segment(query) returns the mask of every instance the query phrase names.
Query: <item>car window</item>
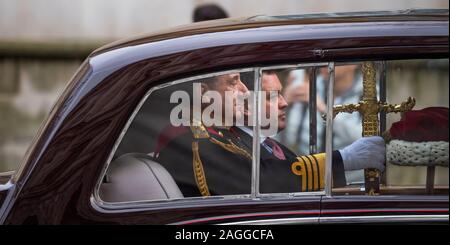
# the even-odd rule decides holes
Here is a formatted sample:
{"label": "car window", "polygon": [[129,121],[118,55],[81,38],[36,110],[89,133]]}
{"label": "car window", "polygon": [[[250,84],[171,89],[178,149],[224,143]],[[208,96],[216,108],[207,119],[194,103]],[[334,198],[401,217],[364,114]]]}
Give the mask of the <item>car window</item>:
{"label": "car window", "polygon": [[[336,63],[334,90],[334,109],[336,114],[333,121],[333,135],[332,140],[333,150],[339,150],[350,164],[346,166],[346,186],[333,189],[334,194],[366,194],[369,187],[366,183],[378,178],[380,191],[374,194],[421,194],[448,195],[448,100],[448,59],[417,59],[415,60],[395,60],[375,62],[360,62],[352,64],[346,64]],[[370,108],[362,109],[361,102],[368,103],[370,90],[376,88],[376,100],[381,113],[377,114],[374,118],[370,118]],[[364,166],[365,168],[377,166],[378,159],[387,161],[381,172],[376,172],[378,177],[369,175],[367,171],[360,169],[356,165]],[[379,134],[385,147],[385,153],[380,157],[372,153],[378,147],[376,138],[372,141],[364,138]],[[371,79],[375,81],[370,89],[366,82]],[[352,151],[361,152],[364,157],[357,157]],[[388,102],[383,106],[382,101]]]}
{"label": "car window", "polygon": [[252,137],[241,130],[248,121],[254,83],[254,73],[251,69],[199,76],[200,77],[163,84],[152,89],[135,115],[131,119],[106,171],[99,190],[99,197],[106,202],[121,202],[178,199],[196,197],[239,195],[247,195],[251,193],[252,151]]}
{"label": "car window", "polygon": [[[294,66],[278,69],[258,68],[207,75],[163,84],[152,89],[128,124],[114,151],[99,188],[99,198],[105,202],[122,202],[162,200],[220,196],[248,197],[254,195],[277,193],[299,193],[320,192],[324,190],[325,163],[325,154],[322,140],[312,139],[308,136],[313,132],[322,129],[324,123],[320,118],[319,122],[309,120],[309,97],[298,99],[299,95],[289,95],[288,92],[309,91],[309,79],[316,81],[322,69],[328,67],[324,64],[318,64]],[[324,92],[324,82],[320,82],[320,91]],[[285,96],[297,96],[286,102]],[[257,151],[252,150],[256,141]],[[311,113],[315,116],[320,117],[319,113]],[[323,111],[324,102],[319,105]],[[310,124],[313,125],[314,130],[310,130]],[[298,133],[299,137],[290,137]],[[253,155],[259,156],[254,160]],[[259,74],[256,80],[255,73]],[[253,109],[259,106],[259,110]]]}
{"label": "car window", "polygon": [[[346,171],[347,163],[339,150],[359,139],[362,133],[361,127],[362,123],[361,117],[350,114],[337,116],[332,119],[334,129],[331,139],[332,149],[327,153],[327,127],[331,127],[331,123],[327,125],[326,116],[329,110],[328,105],[330,84],[334,84],[333,103],[358,103],[361,99],[363,88],[362,81],[363,77],[361,63],[348,63],[335,65],[334,63],[319,63],[315,64],[303,64],[298,66],[281,68],[263,68],[261,75],[261,91],[278,91],[275,95],[278,99],[277,103],[267,102],[267,98],[261,98],[261,118],[268,118],[270,114],[269,110],[274,107],[274,112],[277,112],[277,132],[261,133],[260,162],[260,184],[259,189],[262,194],[278,193],[312,193],[323,194],[327,183],[327,171],[330,177],[329,185],[339,189],[356,183],[352,178],[352,174],[365,171],[361,166],[356,166],[357,171]],[[378,154],[385,154],[378,149],[372,149]],[[267,127],[261,121],[261,130]],[[274,141],[279,147],[274,146],[270,141]],[[364,184],[364,181],[360,181],[355,184]],[[376,83],[375,88],[380,88]],[[378,91],[375,95],[379,97]],[[277,150],[280,154],[275,154]]]}
{"label": "car window", "polygon": [[[276,125],[276,129],[266,133],[261,133],[260,164],[260,190],[261,194],[276,193],[291,193],[320,192],[324,190],[325,180],[325,167],[326,161],[324,140],[325,132],[324,127],[325,123],[321,118],[321,112],[325,114],[326,106],[325,86],[328,79],[322,73],[328,74],[327,63],[322,64],[305,64],[295,67],[278,68],[274,69],[268,68],[263,69],[261,75],[261,91],[274,91],[273,95],[268,94],[261,98],[262,107],[261,116],[261,130],[266,129],[271,114],[275,113],[276,121],[270,123]],[[271,96],[278,100],[272,102],[268,101]],[[311,97],[310,94],[317,94]]]}

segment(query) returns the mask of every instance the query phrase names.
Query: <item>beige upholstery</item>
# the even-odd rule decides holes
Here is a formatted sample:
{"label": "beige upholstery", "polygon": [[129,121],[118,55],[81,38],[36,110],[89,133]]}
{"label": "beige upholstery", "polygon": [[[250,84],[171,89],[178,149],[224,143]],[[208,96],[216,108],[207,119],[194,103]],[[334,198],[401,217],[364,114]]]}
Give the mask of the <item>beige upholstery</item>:
{"label": "beige upholstery", "polygon": [[166,199],[183,198],[181,191],[171,176],[163,166],[153,161],[151,157],[145,154],[139,153],[130,153],[121,156],[110,164],[107,174],[108,181],[100,186],[100,197],[103,201],[110,202],[123,202],[145,200],[157,200]]}

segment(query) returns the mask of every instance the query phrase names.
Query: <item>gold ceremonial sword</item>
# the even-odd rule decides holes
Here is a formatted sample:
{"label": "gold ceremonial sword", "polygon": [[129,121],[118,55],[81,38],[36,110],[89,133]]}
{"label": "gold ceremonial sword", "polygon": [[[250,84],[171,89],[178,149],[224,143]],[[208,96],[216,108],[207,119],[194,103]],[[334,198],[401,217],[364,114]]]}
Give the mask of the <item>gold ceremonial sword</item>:
{"label": "gold ceremonial sword", "polygon": [[[337,105],[333,107],[333,117],[335,117],[338,113],[345,112],[349,113],[358,112],[362,115],[362,136],[365,137],[380,135],[378,113],[382,112],[389,113],[393,112],[395,113],[409,111],[415,106],[415,99],[409,96],[407,100],[400,104],[388,104],[385,102],[377,101],[376,80],[376,71],[374,62],[364,62],[362,66],[363,80],[363,94],[362,101],[356,104]],[[380,172],[376,169],[365,169],[364,173],[365,177],[365,191],[367,195],[378,195],[380,191],[380,180],[379,182]]]}

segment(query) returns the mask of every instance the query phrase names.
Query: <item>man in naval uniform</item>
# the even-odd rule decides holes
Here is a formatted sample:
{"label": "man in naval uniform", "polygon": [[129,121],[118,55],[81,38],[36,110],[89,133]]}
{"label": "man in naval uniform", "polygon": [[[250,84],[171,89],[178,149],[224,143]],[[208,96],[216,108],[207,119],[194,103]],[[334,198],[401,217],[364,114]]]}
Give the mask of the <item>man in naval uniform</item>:
{"label": "man in naval uniform", "polygon": [[[252,129],[248,127],[205,127],[201,121],[193,121],[191,126],[169,127],[160,134],[155,152],[156,160],[164,166],[172,175],[185,197],[219,195],[249,194],[251,189],[252,153]],[[260,153],[260,193],[279,193],[309,191],[317,191],[324,188],[325,165],[325,153],[303,156],[297,156],[286,147],[271,138],[262,135]],[[384,141],[379,137],[360,139],[342,150],[333,151],[333,186],[345,186],[345,178],[344,171],[372,167],[384,170]],[[261,101],[266,108],[276,107],[278,118],[278,131],[285,129],[285,111],[288,105],[281,94],[282,85],[275,72],[263,72],[262,81],[262,91],[277,91],[278,99],[274,101],[268,97]],[[217,77],[203,86],[222,94],[226,91],[237,91],[245,93],[247,88],[240,79],[239,74],[228,74]],[[234,116],[244,112],[234,108]],[[270,113],[270,109],[266,109],[266,113]]]}
{"label": "man in naval uniform", "polygon": [[[176,127],[169,125],[160,134],[155,151],[156,161],[163,165],[173,177],[185,197],[219,195],[249,194],[251,183],[251,158],[252,150],[247,148],[232,132],[230,127],[205,127],[201,121],[193,120],[190,126],[180,126]],[[248,89],[241,80],[239,72],[215,77],[210,79],[204,79],[201,84],[202,94],[209,90],[219,92],[223,101],[221,106],[225,106],[225,91],[237,91],[241,93],[247,93]],[[237,106],[233,106],[233,117],[242,117],[243,110],[237,110]]]}

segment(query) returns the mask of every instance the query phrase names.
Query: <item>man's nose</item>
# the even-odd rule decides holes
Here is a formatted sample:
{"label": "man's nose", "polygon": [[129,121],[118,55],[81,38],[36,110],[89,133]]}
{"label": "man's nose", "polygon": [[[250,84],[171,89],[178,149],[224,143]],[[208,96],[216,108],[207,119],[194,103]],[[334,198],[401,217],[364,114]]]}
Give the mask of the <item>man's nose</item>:
{"label": "man's nose", "polygon": [[241,92],[245,94],[249,92],[249,91],[245,84],[241,81],[239,81],[238,86],[238,91]]}
{"label": "man's nose", "polygon": [[281,94],[280,97],[278,101],[279,110],[280,109],[284,109],[288,107],[288,104],[285,99]]}

